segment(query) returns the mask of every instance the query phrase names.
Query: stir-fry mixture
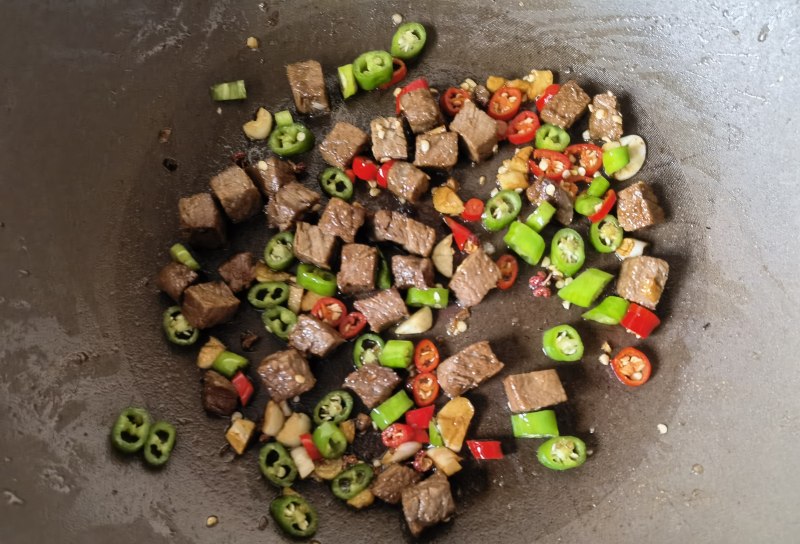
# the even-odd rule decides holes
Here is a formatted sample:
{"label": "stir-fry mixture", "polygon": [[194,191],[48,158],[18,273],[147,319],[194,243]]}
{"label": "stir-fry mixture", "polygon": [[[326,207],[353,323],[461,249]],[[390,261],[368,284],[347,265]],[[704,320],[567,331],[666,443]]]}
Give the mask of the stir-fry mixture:
{"label": "stir-fry mixture", "polygon": [[[465,331],[471,308],[524,280],[530,285],[530,305],[543,304],[554,292],[564,307],[586,307],[583,318],[611,327],[621,325],[639,339],[647,338],[661,323],[655,312],[668,276],[668,262],[645,254],[648,246],[630,234],[665,220],[651,185],[634,179],[645,161],[646,145],[641,136],[626,135],[618,98],[608,91],[590,97],[575,79],[558,83],[550,70],[533,70],[517,80],[490,75],[483,86],[470,78],[450,87],[434,89],[424,77],[406,80],[426,42],[426,29],[418,23],[401,24],[385,50],[368,51],[338,69],[340,102],[360,92],[394,92],[396,108],[362,128],[339,120],[320,139],[302,122],[305,115],[326,115],[332,107],[321,64],[311,59],[286,66],[296,110],[271,113],[262,106],[242,128],[250,140],[266,141],[271,153],[255,164],[234,164],[211,178],[209,191],[181,198],[178,207],[183,243],[171,247],[172,261],[159,272],[156,285],[175,302],[162,316],[167,340],[179,346],[200,346],[196,365],[203,370],[201,404],[208,414],[232,418],[225,438],[239,456],[258,449],[257,462],[266,481],[282,490],[269,509],[278,526],[292,537],[310,537],[325,520],[292,486],[302,479],[318,480],[355,510],[369,507],[376,500],[400,505],[412,535],[452,517],[456,509],[448,478],[462,469],[465,455],[489,462],[505,458],[501,442],[471,435],[470,426],[475,410],[468,393],[503,372],[504,366],[485,339],[444,357],[444,346],[422,336],[433,327],[437,311],[455,304],[462,308],[447,329],[453,336]],[[559,428],[554,407],[568,400],[557,367],[585,358],[584,343],[575,327],[563,323],[544,331],[540,346],[555,368],[501,377],[510,413],[508,430],[515,438],[541,440],[537,460],[548,469],[565,470],[581,466],[588,459],[586,443]],[[124,452],[142,451],[150,464],[164,465],[175,442],[175,428],[165,423],[151,424],[147,412],[133,407],[123,412],[112,433],[113,444]],[[256,364],[204,331],[233,320],[244,300],[260,315],[265,329],[287,344]],[[191,250],[224,248],[232,225],[259,216],[266,200],[266,218],[274,233],[261,254],[236,253],[215,271],[204,270]],[[651,376],[651,362],[641,350],[627,346],[611,358],[610,348],[600,357],[624,386],[641,387]],[[368,210],[356,197],[370,199],[386,190],[407,206],[434,206],[451,233],[439,240],[433,227],[396,210]],[[499,166],[492,196],[485,202],[469,193],[485,180],[449,178],[458,161],[486,162],[507,149],[514,150]],[[328,358],[336,350],[350,350],[353,368],[336,390],[318,392],[309,361]],[[616,278],[606,270],[584,267],[587,251],[616,254],[622,263],[612,294],[602,297]],[[237,412],[254,398],[255,383],[270,396],[259,423]],[[244,80],[213,86],[213,100],[246,99]],[[329,166],[316,174],[289,159],[317,152]],[[313,389],[320,400],[308,414],[297,407],[299,398]],[[501,232],[506,248],[488,249],[480,233]],[[322,192],[308,187],[316,177]]]}

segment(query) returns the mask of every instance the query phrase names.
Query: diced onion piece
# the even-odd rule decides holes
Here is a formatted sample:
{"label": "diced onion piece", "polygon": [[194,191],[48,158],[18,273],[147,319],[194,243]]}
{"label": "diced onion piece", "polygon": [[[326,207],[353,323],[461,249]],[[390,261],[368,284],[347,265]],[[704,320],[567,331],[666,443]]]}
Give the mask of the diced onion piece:
{"label": "diced onion piece", "polygon": [[299,446],[291,449],[290,454],[297,468],[299,477],[303,479],[313,473],[315,466],[304,446]]}
{"label": "diced onion piece", "polygon": [[363,490],[355,496],[347,501],[348,506],[350,506],[358,510],[368,507],[374,503],[375,497],[371,490],[368,488]]}
{"label": "diced onion piece", "polygon": [[287,308],[296,314],[299,314],[301,310],[301,305],[304,293],[304,289],[298,286],[294,285],[289,285],[289,296],[287,302]]}
{"label": "diced onion piece", "polygon": [[400,445],[396,448],[390,449],[386,452],[381,460],[381,464],[386,465],[402,462],[411,458],[422,448],[422,444],[420,442],[410,441],[411,442],[406,442]]}
{"label": "diced onion piece", "polygon": [[250,140],[263,140],[267,138],[272,130],[273,120],[271,113],[264,108],[258,108],[256,115],[256,119],[246,122],[242,127],[245,134]]}
{"label": "diced onion piece", "polygon": [[628,258],[642,256],[649,244],[643,241],[631,238],[624,238],[622,242],[615,252],[616,255],[620,260],[624,260]]}
{"label": "diced onion piece", "polygon": [[467,433],[468,427],[474,414],[474,408],[470,401],[465,397],[458,396],[452,399],[441,409],[437,416],[437,425],[443,440],[445,446],[450,449],[456,452],[460,451]]}
{"label": "diced onion piece", "polygon": [[441,240],[435,247],[433,251],[432,258],[433,263],[437,271],[444,276],[448,278],[452,277],[454,268],[453,263],[454,254],[455,252],[452,246],[453,239],[453,235],[451,234]]}
{"label": "diced onion piece", "polygon": [[456,473],[462,469],[460,462],[461,458],[453,451],[445,447],[434,447],[426,451],[426,455],[430,457],[437,469],[442,472],[448,477]]}
{"label": "diced onion piece", "polygon": [[306,291],[303,296],[301,302],[301,306],[300,308],[301,312],[310,312],[314,307],[319,299],[324,298],[323,296],[318,294],[311,291]]}
{"label": "diced onion piece", "polygon": [[399,335],[405,335],[420,334],[429,330],[433,324],[433,314],[431,308],[426,306],[417,311],[395,328],[395,333]]}
{"label": "diced onion piece", "polygon": [[279,403],[279,405],[283,414],[286,418],[290,417],[292,415],[293,411],[286,400],[284,400]]}
{"label": "diced onion piece", "polygon": [[432,199],[435,210],[442,214],[451,215],[460,215],[464,210],[464,203],[455,191],[451,188],[447,186],[440,186],[432,190]]}
{"label": "diced onion piece", "polygon": [[269,400],[265,408],[262,426],[262,434],[270,438],[276,436],[283,427],[286,419],[279,405],[274,400]]}
{"label": "diced onion piece", "polygon": [[292,276],[286,272],[279,272],[271,270],[263,261],[256,262],[255,273],[255,277],[258,282],[281,281],[286,281]]}
{"label": "diced onion piece", "polygon": [[344,470],[344,463],[342,458],[337,459],[323,459],[318,461],[315,465],[314,472],[315,476],[323,480],[332,480]]}
{"label": "diced onion piece", "polygon": [[234,421],[231,426],[227,431],[225,436],[228,442],[237,454],[241,455],[245,452],[246,447],[253,435],[255,428],[255,422],[242,418]]}
{"label": "diced onion piece", "polygon": [[639,135],[628,135],[620,138],[620,144],[624,146],[628,146],[629,157],[629,161],[627,165],[613,174],[614,178],[620,181],[628,180],[637,174],[643,166],[646,156],[647,147],[645,142]]}
{"label": "diced onion piece", "polygon": [[355,424],[354,420],[350,419],[339,423],[339,427],[346,439],[349,444],[352,444],[355,438]]}
{"label": "diced onion piece", "polygon": [[196,361],[197,367],[204,369],[210,369],[214,361],[221,352],[225,351],[226,347],[222,342],[215,337],[211,336],[204,346],[201,348]]}
{"label": "diced onion piece", "polygon": [[306,414],[300,413],[293,413],[286,421],[280,431],[276,436],[276,440],[285,446],[293,448],[301,445],[300,435],[311,433],[311,420]]}

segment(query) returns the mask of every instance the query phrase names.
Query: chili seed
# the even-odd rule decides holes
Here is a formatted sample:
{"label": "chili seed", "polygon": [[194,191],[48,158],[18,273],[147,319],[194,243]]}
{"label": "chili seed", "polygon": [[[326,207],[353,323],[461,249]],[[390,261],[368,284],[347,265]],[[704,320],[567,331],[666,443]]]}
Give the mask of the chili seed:
{"label": "chili seed", "polygon": [[218,524],[219,520],[217,516],[212,515],[207,518],[206,522],[206,526],[210,528],[215,526]]}
{"label": "chili seed", "polygon": [[393,24],[398,25],[402,24],[403,19],[402,15],[398,13],[396,13],[392,15],[392,20]]}
{"label": "chili seed", "polygon": [[610,359],[609,355],[604,353],[605,354],[600,355],[599,359],[600,363],[606,366],[610,364]]}
{"label": "chili seed", "polygon": [[666,434],[668,431],[668,426],[662,423],[657,424],[657,428],[660,434]]}
{"label": "chili seed", "polygon": [[259,48],[259,43],[258,39],[252,36],[247,38],[246,43],[247,47],[251,49],[251,50],[255,50]]}

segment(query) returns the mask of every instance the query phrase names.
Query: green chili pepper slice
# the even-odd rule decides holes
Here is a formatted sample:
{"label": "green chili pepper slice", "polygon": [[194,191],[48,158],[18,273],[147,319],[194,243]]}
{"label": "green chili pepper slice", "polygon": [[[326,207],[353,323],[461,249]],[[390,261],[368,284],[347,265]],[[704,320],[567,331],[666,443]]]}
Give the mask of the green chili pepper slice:
{"label": "green chili pepper slice", "polygon": [[552,240],[550,256],[552,264],[563,274],[568,277],[573,275],[583,266],[585,259],[585,251],[583,239],[577,231],[569,228],[564,228],[556,232]]}
{"label": "green chili pepper slice", "polygon": [[148,412],[141,408],[129,407],[121,412],[112,428],[111,435],[112,445],[118,450],[124,453],[134,453],[140,450],[145,444],[149,435],[151,420]]}
{"label": "green chili pepper slice", "polygon": [[613,275],[599,269],[589,268],[578,276],[570,283],[566,285],[558,291],[558,295],[561,299],[576,305],[587,308],[594,302],[608,283],[613,279]]}
{"label": "green chili pepper slice", "polygon": [[353,184],[349,177],[340,168],[329,167],[321,174],[320,183],[322,188],[330,197],[338,197],[348,202],[353,196]]}
{"label": "green chili pepper slice", "polygon": [[372,467],[365,463],[359,463],[342,472],[332,480],[331,488],[334,495],[339,498],[345,500],[351,499],[367,488],[373,479],[374,473]]}
{"label": "green chili pepper slice", "polygon": [[288,110],[282,110],[274,114],[275,126],[280,127],[289,126],[293,124],[294,122],[291,112]]}
{"label": "green chili pepper slice", "polygon": [[282,340],[287,340],[296,325],[297,319],[297,315],[287,308],[279,305],[267,308],[262,315],[262,321],[267,330]]}
{"label": "green chili pepper slice", "polygon": [[414,287],[410,287],[407,292],[405,301],[408,306],[417,307],[428,306],[437,309],[442,309],[447,307],[449,300],[449,289],[435,287],[433,288],[421,289]]}
{"label": "green chili pepper slice", "polygon": [[338,67],[338,74],[340,85],[340,87],[344,100],[356,94],[358,88],[357,85],[352,64],[349,64]]}
{"label": "green chili pepper slice", "polygon": [[581,439],[571,436],[561,436],[552,438],[541,444],[537,451],[537,458],[542,465],[553,470],[565,470],[575,468],[580,466],[586,461],[586,445]]}
{"label": "green chili pepper slice", "polygon": [[628,146],[623,146],[619,146],[604,150],[602,159],[603,165],[603,169],[607,175],[611,175],[625,167],[630,161],[629,151]]}
{"label": "green chili pepper slice", "polygon": [[157,467],[163,466],[169,459],[175,444],[176,438],[176,431],[173,425],[164,421],[160,421],[155,423],[151,426],[147,440],[144,446],[144,458],[147,463],[152,466]]}
{"label": "green chili pepper slice", "polygon": [[409,367],[412,361],[414,353],[414,342],[407,340],[389,340],[383,348],[379,356],[379,361],[382,366],[393,368],[404,369]]}
{"label": "green chili pepper slice", "polygon": [[547,438],[559,436],[559,432],[555,412],[552,410],[543,410],[535,412],[514,414],[511,417],[513,435],[518,438]]}
{"label": "green chili pepper slice", "polygon": [[390,269],[387,261],[383,253],[379,251],[379,256],[380,260],[376,283],[378,288],[382,290],[392,288],[392,278]]}
{"label": "green chili pepper slice", "polygon": [[182,312],[180,306],[171,306],[163,313],[162,326],[169,341],[177,345],[185,346],[194,344],[198,339],[200,335],[200,331],[189,324]]}
{"label": "green chili pepper slice", "polygon": [[236,372],[245,368],[249,361],[244,357],[238,354],[228,351],[221,351],[212,363],[212,368],[217,372],[230,379],[233,377]]}
{"label": "green chili pepper slice", "polygon": [[422,24],[414,22],[400,24],[392,39],[391,50],[391,56],[406,60],[412,59],[420,54],[425,45],[427,37],[426,29]]}
{"label": "green chili pepper slice", "polygon": [[487,201],[482,217],[482,221],[485,228],[490,231],[498,231],[510,224],[518,215],[522,206],[522,201],[520,195],[512,190],[502,190]]}
{"label": "green chili pepper slice", "polygon": [[213,85],[210,89],[212,99],[216,101],[225,101],[246,99],[247,95],[246,88],[244,80],[235,80],[237,81],[226,82]]}
{"label": "green chili pepper slice", "polygon": [[353,353],[353,360],[356,367],[359,368],[364,364],[369,364],[378,363],[382,351],[385,345],[385,341],[381,337],[376,334],[370,333],[359,336],[355,341]]}
{"label": "green chili pepper slice", "polygon": [[584,352],[584,346],[580,336],[576,329],[568,325],[559,325],[545,331],[543,337],[543,352],[550,358],[556,361],[567,362],[573,362],[581,359]]}
{"label": "green chili pepper slice", "polygon": [[610,183],[607,179],[600,175],[596,175],[592,180],[586,192],[590,196],[601,198],[603,197],[610,187]]}
{"label": "green chili pepper slice", "polygon": [[312,434],[312,440],[322,456],[328,459],[333,459],[341,457],[344,453],[348,444],[346,437],[337,424],[327,420],[317,427]]}
{"label": "green chili pepper slice", "polygon": [[369,91],[374,89],[381,85],[391,81],[393,73],[393,64],[392,57],[388,52],[380,50],[365,52],[353,61],[353,70],[355,78],[359,86],[364,90]]}
{"label": "green chili pepper slice", "polygon": [[289,286],[284,282],[271,281],[259,283],[253,286],[248,292],[247,299],[250,304],[255,307],[261,309],[283,304],[288,300],[289,292]]}
{"label": "green chili pepper slice", "polygon": [[561,152],[569,146],[570,141],[570,137],[566,130],[553,124],[545,123],[537,130],[535,140],[535,147],[538,149],[543,149]]}
{"label": "green chili pepper slice", "polygon": [[617,296],[607,296],[601,303],[590,310],[581,315],[585,319],[595,321],[602,324],[611,325],[615,325],[619,324],[629,308],[629,302],[622,298]]}
{"label": "green chili pepper slice", "polygon": [[329,297],[335,295],[337,288],[336,275],[330,272],[306,263],[301,263],[298,268],[296,277],[298,285],[319,295]]}
{"label": "green chili pepper slice", "polygon": [[275,117],[277,126],[270,135],[268,140],[268,144],[271,150],[277,155],[284,157],[289,157],[303,153],[311,149],[315,142],[313,133],[302,123],[294,122],[286,124],[283,118],[279,119],[279,115],[282,116],[285,112],[279,112]]}
{"label": "green chili pepper slice", "polygon": [[615,216],[608,214],[604,218],[597,222],[591,224],[590,231],[590,241],[595,249],[601,253],[612,253],[621,245],[624,236],[624,232]]}
{"label": "green chili pepper slice", "polygon": [[503,239],[510,249],[514,251],[517,255],[530,265],[536,265],[541,259],[546,247],[544,239],[534,230],[519,221],[512,222],[506,234]]}
{"label": "green chili pepper slice", "polygon": [[298,473],[295,463],[286,449],[282,444],[275,442],[267,443],[260,451],[259,456],[259,467],[262,474],[273,484],[279,487],[287,487],[291,485],[297,477]]}
{"label": "green chili pepper slice", "polygon": [[295,258],[293,250],[294,238],[294,234],[288,231],[277,234],[270,239],[267,244],[264,253],[265,262],[270,269],[277,271],[282,271],[288,268],[293,262]]}
{"label": "green chili pepper slice", "polygon": [[528,217],[525,222],[527,226],[537,232],[541,232],[544,228],[553,218],[557,210],[552,204],[546,201],[542,201],[538,206]]}
{"label": "green chili pepper slice", "polygon": [[313,536],[316,532],[318,525],[318,516],[317,512],[313,506],[300,496],[294,495],[285,495],[274,499],[270,504],[270,514],[278,525],[287,535],[297,538],[305,538]]}
{"label": "green chili pepper slice", "polygon": [[581,215],[586,216],[594,215],[602,204],[602,199],[588,194],[589,193],[581,193],[576,199],[574,205],[574,210]]}
{"label": "green chili pepper slice", "polygon": [[439,431],[438,427],[434,418],[433,417],[429,423],[429,439],[431,446],[444,446],[443,439]]}
{"label": "green chili pepper slice", "polygon": [[325,422],[330,422],[336,424],[346,420],[350,416],[354,403],[352,395],[346,391],[340,390],[334,390],[325,395],[316,405],[313,411],[313,419],[316,425],[320,425]]}
{"label": "green chili pepper slice", "polygon": [[385,430],[388,426],[396,421],[414,406],[414,402],[403,389],[401,390],[372,410],[370,416],[380,430]]}
{"label": "green chili pepper slice", "polygon": [[171,258],[176,262],[184,265],[194,271],[199,271],[201,267],[186,247],[182,243],[177,243],[170,247]]}

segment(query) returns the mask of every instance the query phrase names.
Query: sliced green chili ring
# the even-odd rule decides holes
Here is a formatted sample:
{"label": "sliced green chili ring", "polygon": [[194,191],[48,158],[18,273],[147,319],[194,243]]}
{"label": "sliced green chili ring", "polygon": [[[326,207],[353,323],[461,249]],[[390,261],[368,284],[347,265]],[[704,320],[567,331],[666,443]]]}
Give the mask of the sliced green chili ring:
{"label": "sliced green chili ring", "polygon": [[365,364],[371,364],[379,362],[380,355],[385,345],[385,341],[381,337],[376,334],[370,333],[359,336],[355,341],[353,353],[353,360],[356,367],[359,368]]}
{"label": "sliced green chili ring", "polygon": [[359,463],[342,472],[332,480],[331,487],[333,494],[340,499],[347,500],[351,499],[368,487],[374,477],[374,472],[371,466],[365,463]]}
{"label": "sliced green chili ring", "polygon": [[270,504],[270,513],[277,524],[287,535],[297,538],[307,538],[314,535],[318,527],[318,516],[317,512],[313,506],[300,496],[294,495],[285,495],[274,499]]}
{"label": "sliced green chili ring", "polygon": [[420,54],[425,45],[427,37],[426,29],[422,24],[414,22],[400,24],[392,39],[391,50],[391,56],[406,60],[412,59]]}
{"label": "sliced green chili ring", "polygon": [[559,325],[545,331],[543,337],[543,352],[550,358],[556,361],[567,362],[573,362],[581,359],[584,352],[584,346],[580,336],[576,329],[568,325]]}
{"label": "sliced green chili ring", "polygon": [[323,171],[320,180],[320,184],[323,190],[331,197],[338,197],[348,202],[353,196],[353,184],[349,177],[340,168],[330,167]]}
{"label": "sliced green chili ring", "polygon": [[316,405],[313,412],[313,419],[316,425],[320,425],[325,422],[330,422],[336,424],[346,420],[350,416],[354,402],[352,395],[346,391],[342,390],[334,390],[325,395]]}
{"label": "sliced green chili ring", "polygon": [[580,466],[586,461],[586,445],[581,439],[571,436],[561,436],[552,438],[541,444],[537,451],[537,458],[542,465],[553,470],[565,470],[575,468]]}
{"label": "sliced green chili ring", "polygon": [[177,345],[185,346],[194,344],[198,339],[200,335],[200,331],[189,324],[182,312],[180,306],[171,306],[163,313],[162,326],[169,341]]}
{"label": "sliced green chili ring", "polygon": [[348,444],[347,440],[342,430],[334,422],[328,421],[318,426],[314,431],[312,435],[313,442],[319,451],[321,455],[327,459],[333,459],[340,458],[344,453]]}
{"label": "sliced green chili ring", "polygon": [[175,444],[176,438],[176,431],[173,425],[164,421],[160,421],[155,423],[151,426],[147,440],[144,446],[144,458],[147,463],[152,466],[157,467],[163,466],[169,459]]}
{"label": "sliced green chili ring", "polygon": [[443,439],[439,431],[438,427],[434,418],[432,418],[429,423],[429,439],[431,446],[444,446]]}
{"label": "sliced green chili ring", "polygon": [[574,210],[581,215],[588,216],[595,214],[602,204],[602,199],[588,194],[589,193],[583,193],[578,195],[574,204]]}
{"label": "sliced green chili ring", "polygon": [[291,126],[294,122],[291,112],[288,110],[282,110],[274,114],[274,118],[276,127],[280,127]]}
{"label": "sliced green chili ring", "polygon": [[190,251],[182,243],[177,243],[170,247],[171,258],[176,262],[184,265],[194,271],[199,271],[201,267],[192,255]]}
{"label": "sliced green chili ring", "polygon": [[294,240],[294,234],[288,231],[277,234],[270,239],[267,244],[264,253],[265,262],[270,269],[277,271],[282,271],[289,267],[293,262],[295,258],[293,250]]}
{"label": "sliced green chili ring", "polygon": [[266,309],[262,315],[262,321],[268,331],[283,340],[287,340],[297,322],[297,315],[287,308],[280,306],[274,306]]}
{"label": "sliced green chili ring", "polygon": [[142,408],[130,407],[122,411],[119,415],[112,428],[111,435],[111,441],[113,446],[118,450],[124,453],[134,453],[140,450],[145,444],[148,438],[151,425],[151,421],[149,413]]}
{"label": "sliced green chili ring", "polygon": [[570,283],[566,285],[558,291],[558,295],[561,299],[581,307],[588,308],[597,298],[609,282],[613,279],[613,275],[599,269],[589,268],[578,276]]}
{"label": "sliced green chili ring", "polygon": [[510,190],[502,190],[492,197],[487,201],[482,216],[482,221],[485,228],[490,231],[498,231],[510,224],[518,215],[522,206],[522,201],[520,196],[516,191]]}
{"label": "sliced green chili ring", "polygon": [[510,249],[526,262],[531,265],[535,265],[539,263],[546,248],[546,244],[543,238],[533,229],[518,221],[513,221],[503,239]]}
{"label": "sliced green chili ring", "polygon": [[381,85],[391,81],[393,73],[393,64],[392,57],[388,52],[380,50],[365,52],[353,61],[353,70],[355,78],[359,86],[364,90],[369,91],[374,89]]}
{"label": "sliced green chili ring", "polygon": [[289,292],[289,286],[284,282],[273,281],[257,283],[248,292],[247,299],[250,304],[255,307],[261,309],[283,304],[288,300]]}
{"label": "sliced green chili ring", "polygon": [[410,409],[414,406],[414,402],[403,389],[401,390],[372,410],[370,416],[380,430],[384,430],[391,424],[399,419]]}
{"label": "sliced green chili ring", "polygon": [[528,217],[525,222],[527,226],[540,233],[544,228],[553,218],[557,210],[552,204],[546,201],[542,201],[534,211]]}
{"label": "sliced green chili ring", "polygon": [[603,151],[602,161],[603,163],[603,169],[607,175],[611,175],[625,167],[630,161],[629,151],[628,146],[624,146],[620,145]]}
{"label": "sliced green chili ring", "polygon": [[314,145],[315,141],[313,133],[305,126],[300,123],[293,123],[289,126],[277,126],[270,135],[268,140],[268,144],[273,153],[282,157],[291,157],[305,152],[311,149]]}
{"label": "sliced green chili ring", "polygon": [[585,259],[585,251],[583,239],[577,231],[569,228],[564,228],[556,232],[552,240],[550,256],[552,264],[564,275],[568,277],[573,275],[583,266]]}
{"label": "sliced green chili ring", "polygon": [[242,370],[247,366],[248,360],[244,357],[238,354],[228,351],[221,351],[212,363],[212,369],[230,379],[234,376],[237,371]]}
{"label": "sliced green chili ring", "polygon": [[383,348],[379,356],[379,361],[382,366],[399,369],[404,369],[409,367],[412,361],[414,354],[414,342],[407,340],[389,340]]}
{"label": "sliced green chili ring", "polygon": [[609,189],[611,184],[607,179],[600,175],[596,175],[592,180],[589,186],[586,191],[586,194],[593,197],[602,198]]}
{"label": "sliced green chili ring", "polygon": [[247,94],[244,80],[238,80],[236,81],[226,82],[213,85],[210,89],[212,99],[216,101],[222,101],[241,100],[247,98]]}
{"label": "sliced green chili ring", "polygon": [[387,261],[383,254],[379,250],[379,256],[380,260],[378,273],[377,276],[377,281],[376,283],[379,290],[388,289],[392,287],[392,278],[390,269]]}
{"label": "sliced green chili ring", "polygon": [[559,432],[555,412],[552,410],[541,410],[541,411],[517,414],[513,414],[511,418],[513,434],[516,438],[547,438],[559,436]]}
{"label": "sliced green chili ring", "polygon": [[617,296],[608,296],[599,304],[592,309],[582,314],[582,317],[587,320],[591,320],[602,324],[611,325],[615,325],[619,324],[629,308],[629,302],[622,298]]}
{"label": "sliced green chili ring", "polygon": [[433,287],[435,288],[420,289],[415,287],[410,287],[407,292],[405,301],[408,306],[415,307],[419,307],[426,306],[437,309],[442,309],[447,307],[449,300],[449,289]]}
{"label": "sliced green chili ring", "polygon": [[329,297],[335,295],[337,288],[336,275],[329,271],[324,270],[313,265],[305,263],[301,263],[298,267],[296,276],[298,285],[319,295]]}
{"label": "sliced green chili ring", "polygon": [[612,253],[621,245],[624,236],[624,232],[615,216],[608,214],[604,218],[597,222],[591,224],[590,231],[590,242],[597,251],[601,253]]}
{"label": "sliced green chili ring", "polygon": [[262,474],[266,478],[273,484],[279,487],[290,487],[299,474],[295,464],[289,453],[283,445],[277,442],[272,442],[267,444],[260,450],[259,457],[259,467]]}
{"label": "sliced green chili ring", "polygon": [[358,89],[352,64],[349,64],[338,67],[338,74],[340,85],[340,87],[344,100],[356,94]]}
{"label": "sliced green chili ring", "polygon": [[570,137],[566,130],[553,124],[545,123],[537,130],[535,140],[535,148],[540,149],[551,150],[560,152],[566,149],[569,145],[570,141]]}

